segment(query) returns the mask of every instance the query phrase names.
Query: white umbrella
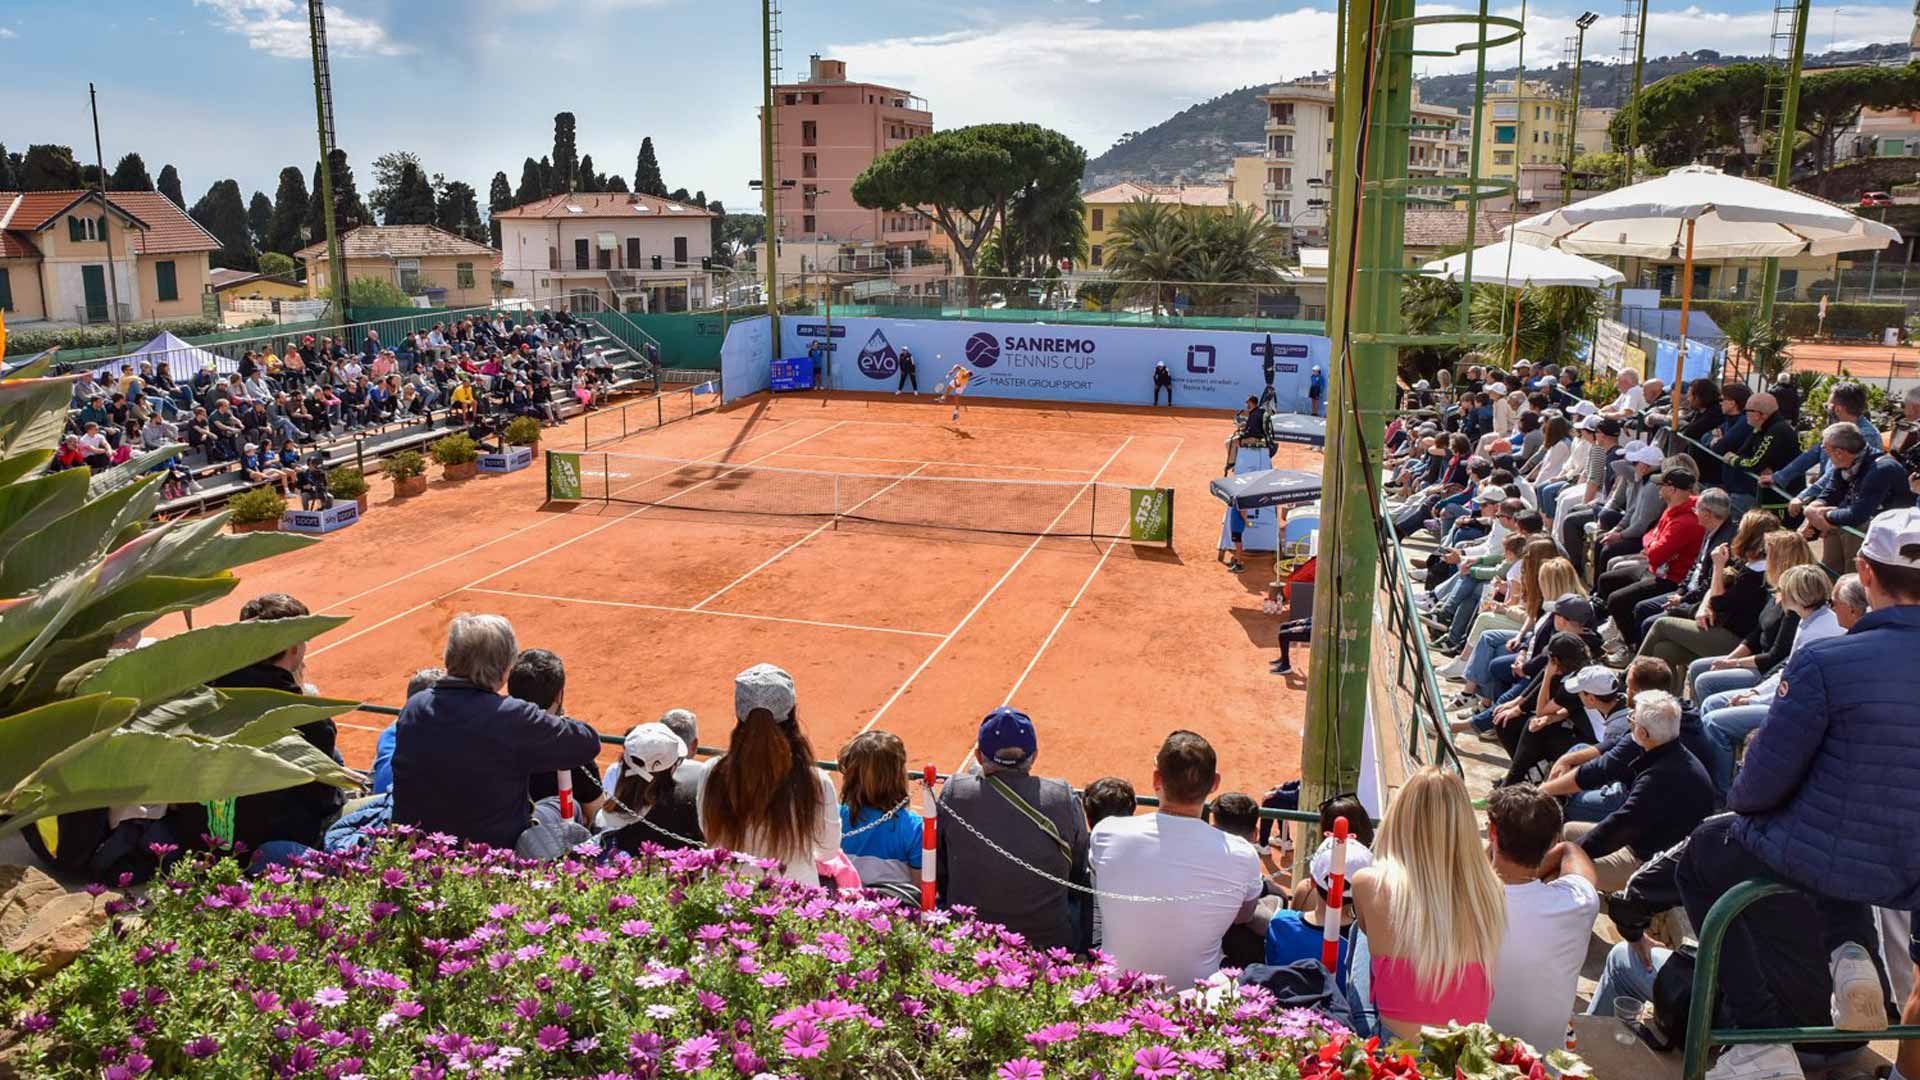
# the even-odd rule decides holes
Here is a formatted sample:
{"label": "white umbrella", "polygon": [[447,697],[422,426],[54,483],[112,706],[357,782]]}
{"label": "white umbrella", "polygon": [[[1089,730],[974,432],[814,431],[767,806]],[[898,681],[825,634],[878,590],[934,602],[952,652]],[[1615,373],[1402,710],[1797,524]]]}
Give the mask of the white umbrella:
{"label": "white umbrella", "polygon": [[[1622,284],[1624,274],[1601,263],[1555,248],[1533,246],[1528,243],[1497,242],[1472,251],[1472,281],[1477,284],[1493,284],[1517,288],[1556,286],[1598,288]],[[1423,275],[1459,282],[1467,275],[1467,254],[1459,254],[1423,265]]]}
{"label": "white umbrella", "polygon": [[[1624,281],[1624,275],[1606,265],[1558,249],[1514,242],[1510,239],[1472,250],[1471,282],[1500,285],[1514,288],[1560,286],[1595,288],[1617,285]],[[1423,275],[1457,282],[1467,277],[1468,254],[1464,253],[1422,265]],[[1516,290],[1509,365],[1517,352],[1517,334],[1521,295]]]}
{"label": "white umbrella", "polygon": [[1521,220],[1510,227],[1508,234],[1524,243],[1576,253],[1684,260],[1680,328],[1681,352],[1676,384],[1682,381],[1695,258],[1718,259],[1777,257],[1885,248],[1901,238],[1897,230],[1816,198],[1696,165]]}

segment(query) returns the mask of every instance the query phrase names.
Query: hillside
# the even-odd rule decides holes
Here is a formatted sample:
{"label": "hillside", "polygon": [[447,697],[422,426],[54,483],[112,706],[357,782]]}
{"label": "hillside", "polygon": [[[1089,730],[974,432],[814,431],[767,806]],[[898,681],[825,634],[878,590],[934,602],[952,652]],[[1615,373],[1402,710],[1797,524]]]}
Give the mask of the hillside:
{"label": "hillside", "polygon": [[[1258,96],[1268,88],[1262,85],[1237,89],[1192,106],[1159,123],[1126,137],[1088,163],[1083,182],[1089,190],[1127,179],[1223,183],[1234,157],[1259,153],[1264,141],[1264,107]],[[1582,104],[1618,105],[1631,80],[1631,70],[1589,58],[1582,66]],[[1423,100],[1464,109],[1473,103],[1473,74],[1430,76],[1417,79]],[[1754,59],[1703,50],[1669,57],[1647,58],[1644,79],[1648,83],[1694,68]],[[1906,57],[1909,47],[1906,42],[1892,42],[1822,54],[1806,60],[1807,68]],[[1570,66],[1562,65],[1542,70],[1530,69],[1527,76],[1564,87],[1570,76]],[[1488,80],[1513,78],[1515,69],[1488,72]]]}

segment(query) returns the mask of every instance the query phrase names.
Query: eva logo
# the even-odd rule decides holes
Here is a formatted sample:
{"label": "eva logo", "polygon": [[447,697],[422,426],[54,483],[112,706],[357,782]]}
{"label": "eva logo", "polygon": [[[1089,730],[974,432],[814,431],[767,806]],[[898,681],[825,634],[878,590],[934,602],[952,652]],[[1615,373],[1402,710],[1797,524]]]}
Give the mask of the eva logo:
{"label": "eva logo", "polygon": [[1192,374],[1208,374],[1214,372],[1216,367],[1216,348],[1210,345],[1189,345],[1186,351],[1186,368]]}
{"label": "eva logo", "polygon": [[892,378],[898,371],[897,354],[882,332],[876,329],[858,354],[857,365],[860,371],[871,379],[881,380]]}
{"label": "eva logo", "polygon": [[964,345],[964,354],[968,362],[978,369],[985,369],[993,366],[1000,360],[1000,346],[998,341],[991,333],[979,332],[970,336]]}

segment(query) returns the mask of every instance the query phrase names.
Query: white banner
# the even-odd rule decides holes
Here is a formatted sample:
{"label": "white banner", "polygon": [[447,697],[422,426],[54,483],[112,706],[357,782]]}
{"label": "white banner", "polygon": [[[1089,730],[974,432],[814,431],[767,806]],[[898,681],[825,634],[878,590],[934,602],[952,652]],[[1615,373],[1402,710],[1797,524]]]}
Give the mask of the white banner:
{"label": "white banner", "polygon": [[1628,343],[1628,329],[1625,324],[1615,320],[1603,318],[1599,321],[1592,353],[1592,362],[1597,369],[1616,373],[1625,362],[1625,350]]}

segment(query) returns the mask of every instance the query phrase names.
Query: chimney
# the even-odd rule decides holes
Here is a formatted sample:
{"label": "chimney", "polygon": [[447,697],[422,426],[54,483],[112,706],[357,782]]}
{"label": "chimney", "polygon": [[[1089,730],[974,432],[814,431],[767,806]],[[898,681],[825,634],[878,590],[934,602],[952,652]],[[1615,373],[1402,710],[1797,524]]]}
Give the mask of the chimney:
{"label": "chimney", "polygon": [[843,60],[824,59],[818,54],[811,54],[809,58],[809,75],[808,82],[840,82],[846,79],[846,66]]}

